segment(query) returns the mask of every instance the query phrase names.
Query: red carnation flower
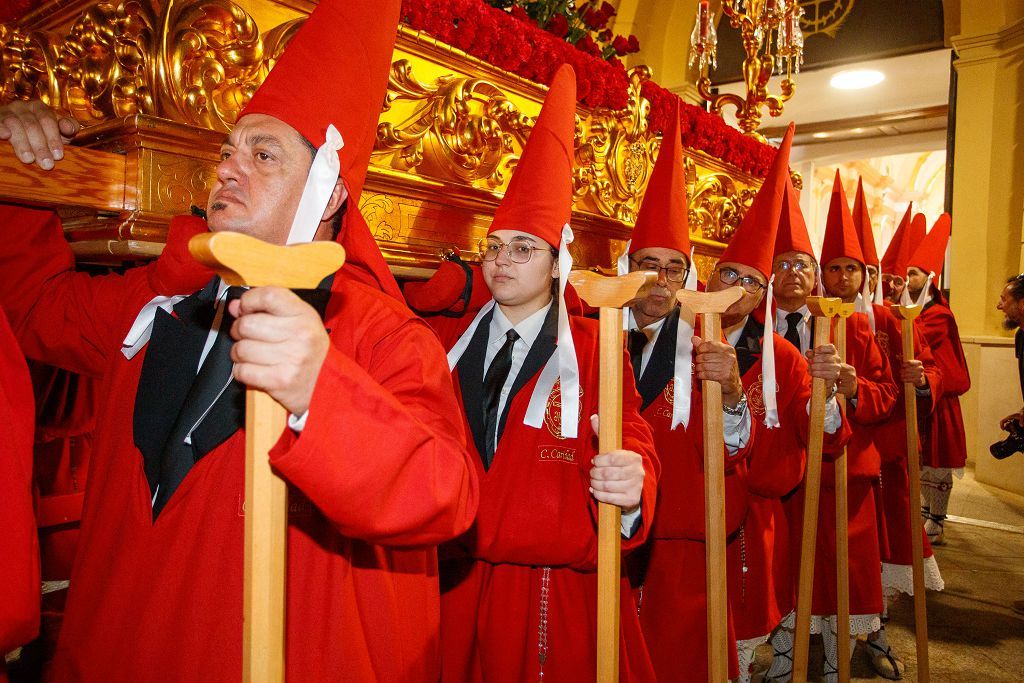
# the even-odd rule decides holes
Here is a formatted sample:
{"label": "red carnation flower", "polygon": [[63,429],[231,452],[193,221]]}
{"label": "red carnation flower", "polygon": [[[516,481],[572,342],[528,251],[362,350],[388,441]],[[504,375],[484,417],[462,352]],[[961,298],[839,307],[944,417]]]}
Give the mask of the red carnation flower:
{"label": "red carnation flower", "polygon": [[546,28],[547,31],[560,38],[564,38],[568,35],[569,29],[569,25],[567,19],[561,14],[555,14],[549,21]]}
{"label": "red carnation flower", "polygon": [[612,46],[618,56],[623,56],[629,53],[629,41],[624,37],[618,34],[612,42]]}
{"label": "red carnation flower", "polygon": [[639,51],[640,47],[638,40],[636,36],[631,34],[628,39],[628,53],[635,53]]}
{"label": "red carnation flower", "polygon": [[518,5],[513,5],[510,11],[511,16],[512,16],[519,20],[530,24],[534,23],[530,16],[523,8]]}

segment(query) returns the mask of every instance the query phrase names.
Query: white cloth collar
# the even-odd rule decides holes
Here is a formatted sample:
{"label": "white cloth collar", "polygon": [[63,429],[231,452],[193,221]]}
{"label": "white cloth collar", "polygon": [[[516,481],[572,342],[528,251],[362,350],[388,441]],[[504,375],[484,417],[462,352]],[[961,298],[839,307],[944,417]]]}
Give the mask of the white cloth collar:
{"label": "white cloth collar", "polygon": [[513,326],[503,312],[500,305],[496,305],[489,329],[489,343],[499,347],[504,344],[506,335],[510,329],[514,329],[519,335],[519,341],[523,342],[527,349],[531,348],[541,332],[552,302],[548,304]]}

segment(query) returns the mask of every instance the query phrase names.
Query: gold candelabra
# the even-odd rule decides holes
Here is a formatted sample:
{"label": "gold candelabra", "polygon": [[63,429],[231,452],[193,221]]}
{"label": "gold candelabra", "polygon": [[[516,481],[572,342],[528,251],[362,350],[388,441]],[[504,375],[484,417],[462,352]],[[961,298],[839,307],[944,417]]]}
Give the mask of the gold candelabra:
{"label": "gold candelabra", "polygon": [[[708,0],[701,0],[698,5],[696,25],[691,36],[690,66],[698,65],[700,75],[697,84],[698,91],[719,115],[728,104],[735,108],[740,127],[745,134],[764,139],[757,131],[762,117],[761,108],[767,107],[769,114],[775,118],[782,113],[785,103],[795,92],[795,77],[803,61],[803,34],[800,27],[801,9],[797,0],[722,0],[723,15],[728,17],[732,27],[741,30],[745,55],[743,66],[746,95],[712,92],[709,71],[717,68],[717,36]],[[768,93],[768,83],[776,69],[785,75],[778,94]]]}

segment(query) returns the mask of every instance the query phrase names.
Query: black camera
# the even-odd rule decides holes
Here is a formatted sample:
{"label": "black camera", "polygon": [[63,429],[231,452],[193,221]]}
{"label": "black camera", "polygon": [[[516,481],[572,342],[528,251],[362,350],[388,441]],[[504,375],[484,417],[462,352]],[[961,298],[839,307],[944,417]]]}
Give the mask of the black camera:
{"label": "black camera", "polygon": [[1011,420],[1004,429],[1008,432],[1008,436],[1004,440],[994,443],[990,447],[990,453],[997,459],[1005,459],[1018,452],[1024,452],[1024,428],[1015,420]]}

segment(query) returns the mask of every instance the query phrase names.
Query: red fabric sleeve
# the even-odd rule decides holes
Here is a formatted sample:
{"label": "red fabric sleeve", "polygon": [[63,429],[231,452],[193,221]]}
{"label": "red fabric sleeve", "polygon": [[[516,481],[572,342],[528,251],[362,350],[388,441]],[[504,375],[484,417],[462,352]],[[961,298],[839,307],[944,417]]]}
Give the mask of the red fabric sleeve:
{"label": "red fabric sleeve", "polygon": [[956,323],[951,311],[940,304],[936,304],[926,309],[915,321],[930,347],[934,358],[942,374],[942,396],[947,397],[960,396],[970,389],[970,378]]}
{"label": "red fabric sleeve", "polygon": [[[0,577],[0,652],[6,653],[32,640],[39,629],[40,591],[39,551],[32,502],[32,458],[34,407],[31,383],[26,365],[5,317],[0,309],[0,502]],[[0,678],[3,678],[3,668],[0,664]]]}
{"label": "red fabric sleeve", "polygon": [[472,522],[478,505],[478,484],[467,455],[457,404],[444,356],[431,331],[419,321],[411,321],[376,341],[363,337],[364,343],[373,343],[372,360],[365,369],[333,344],[318,378],[305,428],[299,437],[288,429],[270,454],[272,465],[309,498],[343,535],[380,544],[402,546],[437,544],[464,532]]}
{"label": "red fabric sleeve", "polygon": [[919,396],[917,401],[919,415],[929,415],[933,413],[943,394],[943,378],[942,373],[935,359],[930,346],[918,328],[913,325],[915,359],[921,361],[924,367],[924,372],[928,383],[929,393],[925,396]]}
{"label": "red fabric sleeve", "polygon": [[847,362],[855,367],[857,376],[857,393],[854,401],[848,400],[846,414],[854,423],[861,425],[876,423],[889,417],[895,406],[898,389],[892,377],[889,361],[879,348],[863,314],[856,314],[847,319]]}
{"label": "red fabric sleeve", "polygon": [[0,209],[0,220],[4,225],[5,244],[0,253],[0,299],[26,356],[82,374],[98,376],[106,369],[107,355],[117,350],[124,331],[120,328],[126,280],[140,280],[145,277],[142,269],[134,269],[124,276],[118,275],[96,277],[74,272],[74,257],[63,235],[60,219],[54,212],[4,205]]}

